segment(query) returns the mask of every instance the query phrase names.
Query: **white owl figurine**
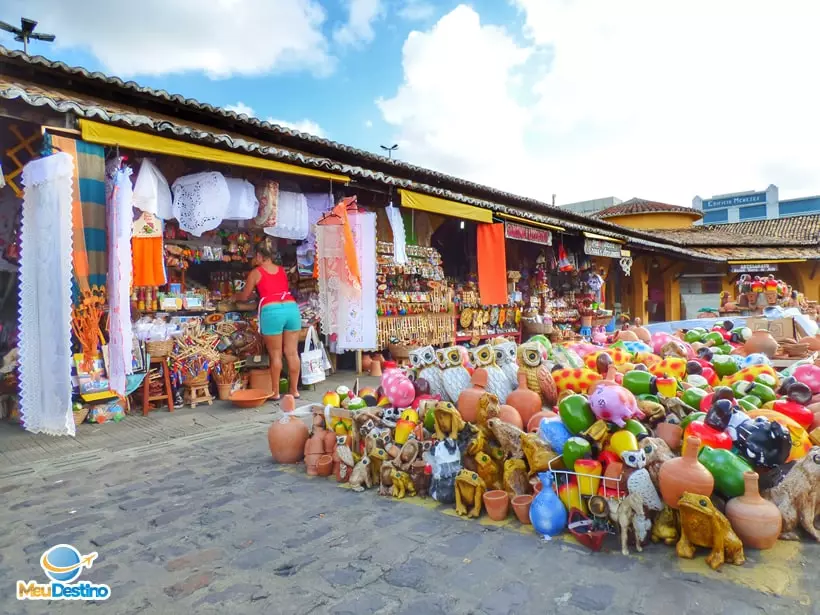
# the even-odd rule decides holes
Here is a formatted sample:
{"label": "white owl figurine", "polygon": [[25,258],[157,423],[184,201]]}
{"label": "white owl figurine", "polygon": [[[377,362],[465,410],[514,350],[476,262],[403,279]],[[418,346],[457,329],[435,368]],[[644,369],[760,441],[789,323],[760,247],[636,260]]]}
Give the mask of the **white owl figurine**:
{"label": "white owl figurine", "polygon": [[435,349],[431,346],[427,346],[411,351],[409,355],[411,365],[416,372],[418,378],[422,378],[429,383],[431,396],[441,395],[442,399],[446,399],[446,393],[444,387],[443,372],[438,362]]}
{"label": "white owl figurine", "polygon": [[505,374],[496,363],[496,355],[491,345],[486,344],[477,347],[471,350],[472,363],[477,368],[483,368],[487,371],[488,377],[487,391],[494,394],[498,397],[499,403],[505,404],[508,396],[513,390]]}
{"label": "white owl figurine", "polygon": [[463,358],[462,350],[457,346],[451,346],[436,351],[438,362],[442,369],[443,380],[443,384],[446,395],[451,403],[456,403],[461,392],[470,386],[471,377],[468,371],[464,366],[462,362]]}
{"label": "white owl figurine", "polygon": [[646,507],[653,511],[663,511],[664,505],[651,479],[649,472],[645,467],[646,463],[646,456],[643,449],[637,450],[630,450],[622,452],[621,457],[625,465],[635,470],[627,480],[627,488],[630,493],[637,493],[641,496]]}
{"label": "white owl figurine", "polygon": [[502,371],[509,382],[512,391],[518,388],[518,372],[519,368],[517,362],[517,347],[514,341],[506,341],[494,345],[493,347],[495,354],[496,364]]}

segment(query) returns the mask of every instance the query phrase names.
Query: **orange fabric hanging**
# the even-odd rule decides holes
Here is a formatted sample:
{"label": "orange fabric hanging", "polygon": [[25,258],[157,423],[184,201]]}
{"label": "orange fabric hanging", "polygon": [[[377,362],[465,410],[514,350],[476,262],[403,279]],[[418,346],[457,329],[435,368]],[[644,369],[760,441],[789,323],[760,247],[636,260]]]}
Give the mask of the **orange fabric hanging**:
{"label": "orange fabric hanging", "polygon": [[150,287],[166,285],[166,277],[163,263],[164,257],[162,237],[148,238],[135,238],[132,241],[133,273],[133,286],[138,287],[148,286]]}
{"label": "orange fabric hanging", "polygon": [[497,224],[479,224],[477,228],[477,249],[478,281],[481,304],[486,305],[499,305],[508,303],[506,258],[505,245],[505,232],[503,223]]}
{"label": "orange fabric hanging", "polygon": [[347,197],[341,201],[331,210],[341,218],[343,225],[344,250],[349,280],[355,289],[361,290],[361,277],[355,243],[348,217],[347,210],[347,206],[356,202],[356,197]]}

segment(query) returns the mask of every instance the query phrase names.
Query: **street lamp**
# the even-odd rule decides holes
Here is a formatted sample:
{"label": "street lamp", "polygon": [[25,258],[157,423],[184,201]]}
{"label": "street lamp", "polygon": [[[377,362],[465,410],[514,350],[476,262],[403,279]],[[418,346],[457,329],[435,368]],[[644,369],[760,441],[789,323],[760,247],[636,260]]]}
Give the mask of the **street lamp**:
{"label": "street lamp", "polygon": [[15,34],[15,41],[23,43],[24,53],[28,55],[28,46],[29,40],[37,40],[45,42],[53,42],[56,37],[52,34],[45,34],[33,33],[38,23],[39,22],[25,18],[21,18],[21,27],[17,28],[5,22],[0,21],[0,30],[2,30]]}
{"label": "street lamp", "polygon": [[387,152],[388,158],[392,160],[392,155],[395,150],[399,147],[398,144],[395,144],[389,147],[383,145],[379,145],[381,149]]}

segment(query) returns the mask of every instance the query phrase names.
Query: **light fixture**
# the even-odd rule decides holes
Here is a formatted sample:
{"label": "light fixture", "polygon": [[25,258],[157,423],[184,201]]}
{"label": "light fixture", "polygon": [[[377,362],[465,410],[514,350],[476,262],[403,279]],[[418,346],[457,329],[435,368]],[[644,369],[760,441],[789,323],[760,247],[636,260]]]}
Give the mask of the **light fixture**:
{"label": "light fixture", "polygon": [[460,229],[463,230],[464,230],[465,226],[465,222],[462,220],[460,223]]}
{"label": "light fixture", "polygon": [[38,23],[39,22],[26,18],[21,18],[21,27],[17,28],[5,22],[0,21],[0,29],[15,35],[14,41],[23,42],[24,53],[28,56],[28,44],[30,40],[36,40],[46,42],[53,42],[56,38],[54,34],[38,33],[33,33]]}

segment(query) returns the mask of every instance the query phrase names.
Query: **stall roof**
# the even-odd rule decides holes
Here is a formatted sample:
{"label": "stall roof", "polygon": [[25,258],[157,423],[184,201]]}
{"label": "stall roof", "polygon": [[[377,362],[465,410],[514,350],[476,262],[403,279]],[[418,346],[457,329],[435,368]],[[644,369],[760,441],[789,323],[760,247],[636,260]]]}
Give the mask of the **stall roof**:
{"label": "stall roof", "polygon": [[[658,239],[657,235],[625,228],[614,224],[589,218],[536,200],[515,195],[337,143],[242,115],[177,95],[141,86],[133,82],[48,60],[40,56],[30,57],[19,51],[10,51],[0,46],[0,98],[22,101],[36,107],[47,107],[60,113],[71,113],[80,118],[92,119],[195,142],[200,142],[375,182],[413,190],[443,198],[577,231],[590,231],[626,242],[632,247],[671,253],[692,259],[720,260],[708,254],[685,248],[673,241]],[[248,131],[261,138],[248,138]]]}
{"label": "stall roof", "polygon": [[815,260],[820,259],[820,247],[761,247],[700,247],[698,251],[718,258],[723,261],[765,261],[788,260]]}
{"label": "stall roof", "polygon": [[597,212],[593,215],[598,218],[603,219],[620,216],[669,213],[677,213],[690,215],[694,218],[701,218],[703,217],[701,212],[692,208],[669,204],[637,198],[633,198],[621,203],[607,208]]}
{"label": "stall roof", "polygon": [[728,233],[745,234],[755,236],[759,238],[764,237],[768,238],[779,237],[814,243],[820,243],[820,215],[806,215],[782,218],[768,219],[706,226],[702,227],[710,230],[721,230]]}
{"label": "stall roof", "polygon": [[800,238],[786,237],[768,234],[759,234],[733,232],[722,227],[730,225],[716,225],[707,227],[695,226],[683,229],[667,230],[656,230],[652,232],[657,236],[668,241],[681,245],[699,248],[715,246],[817,246],[817,240],[810,241]]}

